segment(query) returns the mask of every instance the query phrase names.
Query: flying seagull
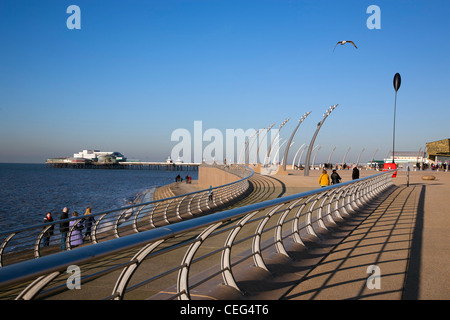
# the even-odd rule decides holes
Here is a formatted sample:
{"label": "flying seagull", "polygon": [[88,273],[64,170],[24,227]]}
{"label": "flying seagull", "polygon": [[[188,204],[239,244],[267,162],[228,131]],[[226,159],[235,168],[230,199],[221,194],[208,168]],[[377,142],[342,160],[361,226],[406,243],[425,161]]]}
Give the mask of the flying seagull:
{"label": "flying seagull", "polygon": [[341,41],[337,42],[335,46],[333,52],[338,44],[339,44],[343,45],[347,43],[349,43],[353,44],[353,45],[357,50],[357,46],[353,43],[355,42],[348,40],[343,40],[345,41]]}

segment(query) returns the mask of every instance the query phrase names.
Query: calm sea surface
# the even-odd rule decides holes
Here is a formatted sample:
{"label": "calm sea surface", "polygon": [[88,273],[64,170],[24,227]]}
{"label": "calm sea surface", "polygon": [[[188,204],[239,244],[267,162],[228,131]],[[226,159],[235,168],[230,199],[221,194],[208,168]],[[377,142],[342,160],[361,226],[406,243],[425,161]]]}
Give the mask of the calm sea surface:
{"label": "calm sea surface", "polygon": [[[118,170],[96,169],[68,169],[48,168],[43,164],[8,164],[0,163],[0,232],[11,230],[42,223],[45,214],[49,211],[53,213],[53,218],[57,220],[63,208],[67,206],[71,211],[78,211],[81,215],[89,205],[94,213],[119,208],[127,205],[144,193],[151,191],[160,186],[174,182],[178,171],[154,170]],[[181,172],[182,177],[189,173],[193,179],[197,179],[197,171]]]}

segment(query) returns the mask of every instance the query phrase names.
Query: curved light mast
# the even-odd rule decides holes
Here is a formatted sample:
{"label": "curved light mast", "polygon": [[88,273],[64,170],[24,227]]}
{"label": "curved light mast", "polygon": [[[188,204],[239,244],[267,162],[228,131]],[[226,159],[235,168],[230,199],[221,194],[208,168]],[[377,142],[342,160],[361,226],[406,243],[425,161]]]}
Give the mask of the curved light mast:
{"label": "curved light mast", "polygon": [[343,166],[345,163],[345,161],[348,154],[351,148],[352,147],[349,147],[346,152],[343,159],[342,164]]}
{"label": "curved light mast", "polygon": [[[257,131],[254,131],[251,136],[244,142],[244,145],[240,153],[238,161],[239,164],[245,164],[246,158],[247,149],[251,140],[252,140],[255,135],[256,135]],[[242,158],[242,162],[241,160]]]}
{"label": "curved light mast", "polygon": [[311,140],[306,158],[306,161],[304,171],[304,176],[309,176],[309,169],[311,157],[312,148],[313,148],[315,140],[320,129],[327,118],[331,113],[338,105],[337,104],[329,107],[325,113],[323,115],[323,119],[317,124],[317,128]]}
{"label": "curved light mast", "polygon": [[[273,157],[271,161],[270,159],[270,155],[269,157],[269,161],[268,164],[272,164],[271,163],[273,164],[273,162],[279,153],[279,151],[282,147],[287,141],[286,139],[282,144],[278,146],[277,151],[275,152]],[[280,141],[282,140],[281,138]]]}
{"label": "curved light mast", "polygon": [[315,160],[318,152],[321,148],[321,146],[318,146],[318,149],[317,149],[315,154],[313,158],[312,165],[313,170],[314,168]]}
{"label": "curved light mast", "polygon": [[291,145],[291,143],[296,132],[300,125],[307,117],[311,112],[311,111],[307,112],[298,120],[298,123],[291,136],[288,143],[286,148],[285,151],[282,163],[283,169],[285,172],[286,170],[286,165],[288,153]]}
{"label": "curved light mast", "polygon": [[259,151],[263,141],[264,141],[264,139],[268,133],[272,128],[275,124],[271,124],[267,129],[266,133],[265,133],[261,139],[261,140],[257,148],[256,153],[257,159],[259,156]]}
{"label": "curved light mast", "polygon": [[[249,164],[249,160],[250,150],[255,141],[257,140],[260,132],[260,129],[257,129],[248,140],[246,146],[244,154],[244,160],[245,166],[248,166]],[[252,142],[250,146],[250,144],[251,140]],[[253,137],[255,137],[254,141],[253,138]]]}
{"label": "curved light mast", "polygon": [[[268,165],[269,165],[271,161],[270,162],[270,157],[273,151],[272,149],[270,152],[270,154],[268,154],[263,164],[263,166]],[[282,140],[279,136],[274,139],[276,141],[272,141],[272,145],[278,145],[278,148],[280,148],[280,145],[279,145]]]}
{"label": "curved light mast", "polygon": [[[255,140],[253,140],[253,141],[249,148],[247,158],[246,164],[248,167],[249,162],[249,158],[251,151],[252,148],[254,143],[257,141],[260,134],[264,129],[265,131],[265,128],[261,129],[260,128],[257,132],[257,134]],[[258,155],[256,154],[255,162],[256,160],[257,162],[257,159]]]}
{"label": "curved light mast", "polygon": [[357,167],[359,164],[359,163],[361,155],[365,150],[365,148],[363,148],[360,153],[357,160],[356,165]]}
{"label": "curved light mast", "polygon": [[307,145],[306,148],[302,150],[302,151],[299,158],[297,165],[299,168],[300,168],[302,156],[303,156],[305,150],[306,151],[308,147]]}
{"label": "curved light mast", "polygon": [[336,148],[336,147],[335,145],[331,152],[328,159],[327,164],[330,164],[331,159],[332,155]]}
{"label": "curved light mast", "polygon": [[288,119],[286,119],[281,123],[279,128],[275,135],[275,136],[272,140],[271,145],[270,143],[269,148],[267,152],[266,159],[264,162],[264,165],[269,159],[269,158],[271,151],[272,146],[275,140],[279,134],[284,125],[289,121],[289,117]]}
{"label": "curved light mast", "polygon": [[302,144],[296,153],[293,160],[291,169],[294,170],[295,168],[295,161],[297,157],[298,154],[305,145],[305,144],[306,143]]}

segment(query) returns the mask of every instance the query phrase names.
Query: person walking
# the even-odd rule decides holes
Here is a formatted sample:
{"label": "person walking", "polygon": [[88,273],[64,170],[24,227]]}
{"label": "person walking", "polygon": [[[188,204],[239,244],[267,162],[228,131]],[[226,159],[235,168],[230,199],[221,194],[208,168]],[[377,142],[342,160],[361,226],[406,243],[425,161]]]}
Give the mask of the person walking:
{"label": "person walking", "polygon": [[319,178],[319,184],[321,187],[325,187],[330,185],[330,179],[328,175],[326,170],[324,168],[322,172],[322,173]]}
{"label": "person walking", "polygon": [[337,173],[336,169],[333,169],[332,172],[331,176],[332,184],[336,184],[340,183],[340,182],[342,179],[338,173]]}
{"label": "person walking", "polygon": [[357,166],[354,166],[352,174],[352,179],[354,180],[359,179],[359,168],[358,170]]}
{"label": "person walking", "polygon": [[[49,246],[50,241],[50,237],[53,235],[54,229],[54,225],[51,225],[49,228],[47,225],[44,225],[43,230],[48,229],[44,232],[43,237],[43,247]],[[44,223],[45,224],[51,223],[54,221],[51,215],[51,212],[47,212],[47,213],[43,221]]]}
{"label": "person walking", "polygon": [[91,229],[93,225],[95,222],[95,220],[93,216],[91,216],[91,207],[87,207],[85,212],[84,215],[87,216],[85,215],[89,216],[83,219],[83,223],[85,227],[84,240],[88,239],[87,238],[91,239]]}
{"label": "person walking", "polygon": [[213,198],[213,192],[212,187],[210,184],[209,191],[209,195],[208,199],[210,202]]}
{"label": "person walking", "polygon": [[[66,240],[67,234],[69,230],[69,221],[64,221],[59,223],[59,228],[61,235],[61,249],[62,251],[66,250]],[[59,218],[59,220],[64,220],[69,218],[68,213],[69,213],[69,209],[66,207],[64,207],[62,212]]]}
{"label": "person walking", "polygon": [[[83,239],[82,235],[83,225],[82,220],[71,220],[69,224],[70,230],[72,230],[70,237],[70,246],[73,248],[83,244]],[[72,217],[78,217],[78,212],[75,211],[72,213]]]}

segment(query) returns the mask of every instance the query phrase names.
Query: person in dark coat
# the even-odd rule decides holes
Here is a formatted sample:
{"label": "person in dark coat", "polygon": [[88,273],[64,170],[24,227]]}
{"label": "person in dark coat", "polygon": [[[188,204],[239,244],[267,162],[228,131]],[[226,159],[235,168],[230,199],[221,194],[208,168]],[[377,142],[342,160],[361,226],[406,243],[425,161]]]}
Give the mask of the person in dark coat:
{"label": "person in dark coat", "polygon": [[[54,225],[53,225],[47,230],[46,230],[44,234],[43,235],[43,245],[44,247],[48,246],[50,242],[50,238],[53,234],[54,230]],[[45,217],[43,222],[46,224],[49,223],[51,223],[54,221],[52,217],[50,212],[47,212],[46,217]],[[47,229],[49,227],[46,225],[43,227],[43,230]]]}
{"label": "person in dark coat", "polygon": [[359,171],[357,167],[355,166],[353,169],[352,175],[352,179],[354,180],[359,179]]}
{"label": "person in dark coat", "polygon": [[[62,251],[66,250],[66,240],[67,234],[69,230],[69,221],[62,221],[64,222],[60,222],[59,227],[61,235],[61,249]],[[66,207],[65,207],[62,212],[59,218],[59,220],[64,220],[69,218],[68,213],[69,215],[69,209]]]}
{"label": "person in dark coat", "polygon": [[341,179],[340,175],[339,175],[335,169],[333,170],[332,171],[331,177],[332,183],[332,184],[336,184],[340,183]]}

